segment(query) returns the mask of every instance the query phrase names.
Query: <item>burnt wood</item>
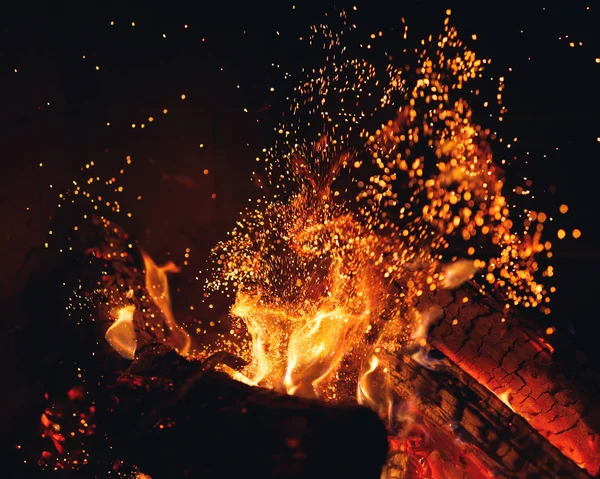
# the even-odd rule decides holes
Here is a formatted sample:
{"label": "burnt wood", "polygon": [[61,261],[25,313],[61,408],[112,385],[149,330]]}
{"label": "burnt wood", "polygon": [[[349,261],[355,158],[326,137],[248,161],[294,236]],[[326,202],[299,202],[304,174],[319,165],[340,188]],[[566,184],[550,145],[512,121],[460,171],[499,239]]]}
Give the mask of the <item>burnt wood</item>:
{"label": "burnt wood", "polygon": [[109,404],[98,419],[105,429],[120,460],[138,466],[140,470],[155,479],[168,478],[184,478],[221,479],[247,477],[276,478],[316,478],[348,477],[379,479],[387,454],[388,446],[385,426],[371,410],[356,405],[326,405],[317,401],[279,394],[269,390],[246,385],[212,369],[215,362],[225,362],[235,367],[237,360],[226,354],[204,363],[187,360],[161,346],[151,345],[141,350],[137,359],[127,371],[118,377],[110,392]]}
{"label": "burnt wood", "polygon": [[[402,398],[411,402],[419,410],[426,428],[432,436],[437,435],[445,438],[438,451],[432,442],[428,456],[435,452],[440,462],[446,454],[445,448],[454,445],[461,450],[461,457],[472,456],[496,477],[551,479],[559,477],[585,478],[590,476],[545,439],[522,418],[513,412],[492,393],[446,358],[438,356],[432,369],[423,366],[406,353],[398,360],[391,358],[396,365],[391,368],[395,392]],[[473,477],[467,474],[456,473],[447,477]],[[460,464],[453,464],[457,469],[461,469]]]}
{"label": "burnt wood", "polygon": [[[595,398],[599,394],[600,376],[581,361],[574,348],[564,347],[567,342],[556,335],[549,338],[535,328],[523,314],[516,315],[503,313],[502,308],[488,297],[483,297],[467,286],[455,291],[439,291],[423,299],[422,308],[434,307],[442,309],[441,319],[430,326],[429,341],[460,369],[498,395],[507,394],[511,405],[531,426],[567,456],[594,475],[600,473],[600,407]],[[556,348],[547,341],[555,342]]]}

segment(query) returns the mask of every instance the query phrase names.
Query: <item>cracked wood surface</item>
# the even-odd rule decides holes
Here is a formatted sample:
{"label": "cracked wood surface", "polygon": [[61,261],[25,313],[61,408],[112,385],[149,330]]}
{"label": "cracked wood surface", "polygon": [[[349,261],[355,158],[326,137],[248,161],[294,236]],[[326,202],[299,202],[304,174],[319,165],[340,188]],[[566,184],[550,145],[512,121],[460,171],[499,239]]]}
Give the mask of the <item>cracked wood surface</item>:
{"label": "cracked wood surface", "polygon": [[[495,477],[514,478],[554,478],[558,477],[581,478],[589,477],[587,473],[572,462],[532,428],[525,420],[514,413],[487,389],[446,358],[436,363],[436,370],[424,368],[408,355],[403,355],[391,372],[394,379],[394,389],[402,398],[411,402],[419,410],[430,433],[428,437],[434,437],[441,431],[440,449],[436,447],[435,440],[430,441],[437,460],[454,466],[452,474],[442,476],[450,479],[475,477],[473,458]],[[452,459],[453,446],[463,450],[458,459]],[[448,472],[448,467],[444,466],[444,471]]]}
{"label": "cracked wood surface", "polygon": [[596,419],[598,410],[593,401],[594,390],[600,383],[596,374],[591,372],[584,376],[585,385],[581,380],[574,380],[575,372],[570,371],[553,358],[553,348],[538,334],[513,315],[503,315],[498,308],[479,298],[468,287],[455,291],[441,291],[423,300],[422,309],[440,307],[443,311],[442,318],[430,326],[429,342],[461,369],[498,396],[507,400],[512,408],[553,445],[574,462],[594,475],[598,475],[600,468],[600,441]]}

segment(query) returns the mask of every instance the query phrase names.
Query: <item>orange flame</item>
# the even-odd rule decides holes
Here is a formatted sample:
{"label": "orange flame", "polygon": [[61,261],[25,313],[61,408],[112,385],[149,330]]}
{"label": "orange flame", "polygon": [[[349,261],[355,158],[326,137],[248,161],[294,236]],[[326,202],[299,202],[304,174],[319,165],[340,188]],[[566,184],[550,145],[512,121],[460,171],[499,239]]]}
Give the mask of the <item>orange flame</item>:
{"label": "orange flame", "polygon": [[441,285],[446,289],[454,289],[458,287],[466,281],[472,279],[476,272],[480,269],[478,261],[461,259],[445,266],[442,272],[442,276]]}
{"label": "orange flame", "polygon": [[376,355],[372,355],[369,361],[369,367],[361,376],[359,382],[357,393],[357,399],[360,404],[367,405],[374,405],[375,401],[373,397],[368,383],[368,379],[371,374],[376,370],[379,364],[379,360]]}
{"label": "orange flame", "polygon": [[510,400],[512,396],[511,390],[507,390],[500,394],[497,394],[497,397],[509,408],[510,408],[513,413],[516,412],[512,406],[510,402]]}
{"label": "orange flame", "polygon": [[169,333],[173,335],[169,339],[178,352],[183,355],[188,355],[191,345],[191,339],[188,333],[178,325],[174,318],[171,308],[171,301],[168,282],[167,273],[176,273],[181,270],[173,262],[169,262],[162,266],[157,266],[150,256],[142,252],[146,272],[145,279],[145,284],[147,292],[155,305],[161,311],[164,316]]}
{"label": "orange flame", "polygon": [[[150,256],[142,251],[142,255],[145,268],[145,286],[146,294],[140,300],[157,307],[164,319],[164,323],[159,323],[155,326],[164,333],[162,340],[170,345],[181,355],[189,355],[191,346],[191,339],[189,335],[175,320],[171,307],[171,301],[167,273],[180,272],[179,268],[171,261],[162,266],[157,266]],[[114,323],[108,328],[105,334],[105,338],[116,352],[127,359],[134,360],[138,344],[135,327],[134,314],[136,310],[135,304],[127,304],[116,309],[112,314],[116,318]],[[115,298],[115,301],[120,303],[133,301],[135,291],[131,288],[123,297]],[[146,308],[142,308],[143,313]]]}
{"label": "orange flame", "polygon": [[116,352],[125,358],[133,360],[135,356],[135,352],[137,347],[137,342],[135,330],[133,322],[133,316],[135,309],[135,305],[129,305],[119,309],[116,315],[117,319],[108,329],[105,334],[105,338]]}
{"label": "orange flame", "polygon": [[[400,70],[389,64],[382,91],[382,106],[395,106],[392,97],[402,97],[403,104],[395,108],[395,117],[372,132],[360,130],[364,151],[353,155],[347,147],[354,126],[362,122],[363,112],[348,121],[346,109],[339,121],[333,121],[326,92],[361,90],[377,77],[376,67],[360,61],[355,64],[368,66],[356,76],[350,67],[349,76],[359,79],[350,87],[341,73],[309,79],[298,87],[292,111],[300,116],[301,105],[324,116],[327,132],[311,145],[296,136],[298,130],[282,122],[280,131],[286,131],[285,150],[273,147],[266,158],[268,173],[289,196],[287,202],[280,196],[244,217],[231,233],[231,239],[215,248],[219,276],[210,286],[237,293],[231,314],[243,320],[251,337],[248,353],[249,366],[242,372],[247,381],[295,394],[335,399],[355,391],[368,400],[367,377],[374,374],[372,354],[376,346],[393,355],[411,342],[426,345],[428,325],[438,317],[440,310],[421,311],[419,304],[430,290],[456,288],[479,275],[475,283],[484,294],[490,286],[503,292],[506,308],[516,304],[547,309],[546,290],[535,278],[541,267],[532,257],[544,250],[540,237],[546,215],[529,213],[520,236],[514,231],[500,167],[494,161],[490,142],[491,132],[473,122],[470,106],[459,94],[468,80],[480,77],[486,62],[465,47],[446,17],[443,33],[421,51],[415,80],[404,79]],[[347,172],[357,188],[354,206],[339,199],[337,179]],[[490,247],[490,261],[472,258],[483,242]],[[370,158],[373,166],[368,175],[354,176]],[[332,48],[341,47],[340,37],[333,36]],[[328,85],[325,90],[313,91],[312,84]],[[443,259],[455,251],[449,264]]]}
{"label": "orange flame", "polygon": [[243,373],[251,384],[260,384],[276,389],[283,389],[289,393],[309,397],[325,394],[334,397],[335,391],[326,392],[331,385],[326,381],[338,368],[350,348],[357,345],[368,329],[371,313],[368,294],[360,294],[362,300],[352,304],[348,295],[348,278],[340,272],[338,267],[332,265],[326,296],[315,299],[313,304],[306,303],[304,312],[287,304],[278,306],[268,304],[262,296],[239,292],[230,314],[243,319],[252,338],[250,363]]}

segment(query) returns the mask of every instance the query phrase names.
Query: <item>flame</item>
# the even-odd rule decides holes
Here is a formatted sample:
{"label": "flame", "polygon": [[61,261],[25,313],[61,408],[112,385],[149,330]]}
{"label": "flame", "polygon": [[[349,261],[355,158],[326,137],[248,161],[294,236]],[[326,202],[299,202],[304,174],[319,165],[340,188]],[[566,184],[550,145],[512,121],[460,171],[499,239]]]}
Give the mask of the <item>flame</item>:
{"label": "flame", "polygon": [[351,346],[357,346],[361,339],[368,331],[371,318],[371,300],[363,291],[357,292],[356,302],[352,302],[353,295],[347,296],[349,288],[362,280],[341,274],[340,265],[331,264],[323,296],[314,299],[314,303],[304,302],[304,312],[291,304],[270,304],[264,295],[239,292],[230,313],[243,320],[251,336],[251,362],[243,372],[251,384],[259,384],[307,397],[324,395],[334,398],[336,391],[325,391],[332,386],[326,379],[339,369]]}
{"label": "flame", "polygon": [[462,259],[444,266],[441,276],[442,276],[441,285],[446,289],[456,289],[465,282],[473,278],[476,272],[480,269],[479,262],[471,260]]}
{"label": "flame", "polygon": [[429,326],[443,316],[443,311],[440,307],[434,306],[430,306],[426,311],[422,312],[416,309],[414,309],[411,313],[418,317],[418,322],[411,336],[412,341],[422,346],[426,345],[426,338]]}
{"label": "flame", "polygon": [[371,374],[375,371],[379,364],[379,359],[374,354],[369,361],[369,368],[361,375],[357,392],[357,399],[360,404],[364,404],[366,405],[375,403],[370,391],[370,388],[368,384],[368,379]]}
{"label": "flame", "polygon": [[419,349],[419,350],[412,354],[411,357],[416,363],[425,368],[432,370],[436,370],[443,365],[443,361],[432,357],[423,349]]}
{"label": "flame", "polygon": [[512,397],[512,394],[510,390],[507,390],[502,393],[498,394],[497,393],[497,397],[514,413],[516,412],[514,408],[512,406],[510,402],[510,398]]}
{"label": "flame", "polygon": [[[172,261],[162,266],[157,266],[149,255],[142,251],[145,270],[145,295],[137,299],[134,290],[130,288],[125,294],[112,295],[111,300],[116,303],[132,303],[118,308],[111,314],[116,318],[114,323],[108,328],[105,334],[105,338],[116,352],[127,359],[133,360],[138,345],[134,315],[136,308],[135,301],[140,301],[142,314],[146,315],[149,306],[157,307],[165,323],[155,322],[152,329],[163,332],[163,337],[156,336],[156,340],[161,340],[171,345],[180,355],[189,355],[191,346],[191,339],[188,333],[176,322],[171,306],[171,301],[167,274],[181,271]],[[150,312],[149,317],[154,318],[154,314]]]}
{"label": "flame", "polygon": [[133,319],[134,319],[135,305],[129,305],[119,309],[116,315],[117,319],[107,330],[105,334],[105,338],[116,352],[125,358],[132,360],[135,358],[135,353],[137,346],[136,334]]}
{"label": "flame", "polygon": [[[540,240],[546,214],[529,212],[519,235],[504,193],[505,179],[491,152],[491,132],[474,123],[469,104],[460,95],[466,82],[480,77],[487,62],[465,47],[447,18],[443,32],[437,40],[423,41],[414,79],[390,64],[383,78],[369,62],[348,60],[334,66],[335,76],[328,76],[327,70],[312,70],[306,82],[300,84],[292,101],[292,120],[279,126],[286,139],[267,151],[267,172],[278,193],[243,216],[226,241],[214,248],[215,276],[208,284],[210,289],[236,293],[231,315],[242,320],[250,336],[245,351],[248,366],[238,375],[248,382],[299,395],[336,400],[358,393],[358,398],[378,410],[393,409],[380,352],[390,356],[411,345],[426,346],[428,326],[443,314],[440,308],[422,309],[421,301],[437,289],[453,289],[470,280],[484,295],[490,287],[504,299],[506,308],[519,304],[546,309],[547,292],[536,277],[541,268],[534,256],[550,247]],[[371,131],[366,127],[354,133],[365,117],[363,110],[354,116],[345,108],[336,117],[333,94],[350,94],[363,89],[381,94],[381,111],[388,111],[390,119]],[[309,144],[301,136],[302,114],[323,121],[325,133]],[[323,26],[323,36],[342,58],[345,50],[338,35]],[[414,358],[430,368],[438,365],[418,352]],[[487,262],[473,257],[478,250],[486,253]],[[355,149],[349,143],[358,137],[363,145]],[[349,192],[348,183],[357,186],[353,200]],[[371,159],[371,170],[363,170]]]}
{"label": "flame", "polygon": [[[335,206],[328,189],[313,190],[316,181],[296,195],[290,203],[272,203],[265,212],[257,211],[255,217],[247,218],[232,240],[219,246],[214,254],[219,256],[226,251],[222,269],[211,285],[215,290],[233,280],[237,285],[236,299],[230,313],[244,322],[251,338],[248,348],[248,365],[243,372],[251,384],[258,384],[297,395],[339,398],[347,394],[351,386],[345,383],[341,370],[351,364],[357,369],[371,347],[369,336],[378,328],[400,341],[408,333],[394,321],[386,328],[382,317],[395,317],[401,314],[393,302],[394,286],[378,269],[372,257],[383,255],[386,241],[369,233],[353,217]],[[270,222],[268,229],[256,226]]]}
{"label": "flame", "polygon": [[171,309],[171,301],[168,282],[167,273],[176,273],[181,270],[173,262],[169,262],[162,266],[157,266],[150,256],[144,252],[142,252],[143,259],[145,267],[145,281],[146,291],[155,305],[163,314],[167,325],[170,342],[180,354],[185,355],[189,353],[191,345],[191,339],[188,333],[177,324]]}

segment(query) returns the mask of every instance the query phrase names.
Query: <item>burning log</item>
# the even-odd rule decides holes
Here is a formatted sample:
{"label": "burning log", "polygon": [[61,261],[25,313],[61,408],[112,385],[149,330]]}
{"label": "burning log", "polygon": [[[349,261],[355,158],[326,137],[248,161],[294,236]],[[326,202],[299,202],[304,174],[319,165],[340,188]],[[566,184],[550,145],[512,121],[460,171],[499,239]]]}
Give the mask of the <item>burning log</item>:
{"label": "burning log", "polygon": [[[377,477],[385,458],[386,445],[383,427],[369,411],[355,406],[329,406],[244,385],[206,367],[218,359],[236,370],[240,367],[228,356],[214,357],[207,363],[190,362],[171,351],[143,345],[159,340],[185,351],[185,345],[169,326],[171,316],[166,278],[170,265],[159,267],[132,252],[115,254],[113,250],[124,245],[113,226],[109,231],[117,237],[110,248],[91,252],[96,264],[102,264],[104,288],[120,299],[117,321],[107,329],[105,337],[123,356],[137,358],[110,393],[113,402],[98,399],[98,426],[104,430],[94,435],[103,439],[105,429],[118,459],[135,465],[155,479],[163,477],[243,477],[250,471],[261,477]],[[444,318],[431,325],[430,343],[446,355],[443,372],[417,368],[413,359],[405,358],[393,373],[397,380],[396,393],[405,398],[419,397],[415,402],[430,438],[414,433],[398,448],[392,439],[392,450],[411,451],[394,456],[391,461],[415,463],[401,466],[406,471],[427,465],[429,474],[416,477],[468,477],[472,479],[489,478],[489,471],[510,477],[586,477],[584,473],[557,450],[594,473],[598,468],[596,431],[586,409],[590,404],[590,394],[568,378],[554,360],[551,347],[532,331],[510,316],[503,322],[500,308],[473,300],[474,295],[462,289],[456,293],[438,292],[423,307],[444,307]],[[151,331],[143,327],[142,311],[162,310],[156,321],[165,326]],[[114,303],[108,301],[100,306],[100,317],[108,317]],[[496,397],[501,397],[518,415],[512,414]],[[135,347],[131,347],[132,330],[135,334]],[[140,265],[140,259],[144,259],[146,275]],[[516,359],[516,368],[508,367]],[[557,447],[552,447],[540,434]]]}
{"label": "burning log", "polygon": [[214,478],[262,477],[267,478],[320,478],[343,477],[379,478],[386,459],[387,444],[385,427],[372,411],[355,405],[325,405],[316,401],[280,395],[270,390],[248,386],[212,369],[210,363],[223,362],[235,367],[237,359],[225,354],[210,358],[203,363],[187,360],[162,346],[152,345],[142,349],[133,365],[119,377],[111,392],[112,402],[98,422],[110,425],[109,434],[121,460],[134,464],[154,479],[183,477]]}
{"label": "burning log", "polygon": [[443,311],[442,318],[431,326],[429,337],[430,343],[461,369],[501,399],[553,445],[578,465],[594,475],[600,471],[600,442],[597,424],[593,417],[593,392],[588,389],[600,383],[595,375],[583,380],[574,380],[575,371],[571,372],[554,357],[554,349],[538,334],[521,320],[501,313],[501,309],[474,299],[475,295],[464,288],[455,292],[441,291],[425,300],[425,307],[440,307]]}
{"label": "burning log", "polygon": [[[510,410],[491,392],[446,358],[435,360],[435,369],[426,368],[406,353],[391,371],[395,386],[394,391],[402,398],[408,401],[421,417],[420,422],[426,432],[420,440],[425,442],[423,458],[431,478],[487,478],[492,473],[494,477],[535,478],[553,478],[558,477],[581,478],[590,477],[541,436],[523,419]],[[408,429],[414,427],[414,423],[407,425]]]}

